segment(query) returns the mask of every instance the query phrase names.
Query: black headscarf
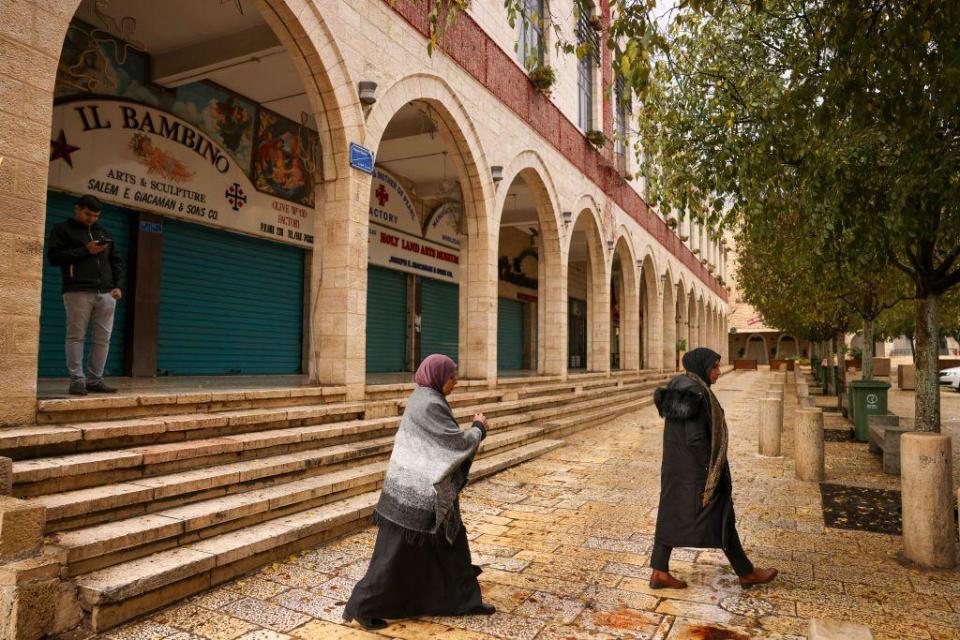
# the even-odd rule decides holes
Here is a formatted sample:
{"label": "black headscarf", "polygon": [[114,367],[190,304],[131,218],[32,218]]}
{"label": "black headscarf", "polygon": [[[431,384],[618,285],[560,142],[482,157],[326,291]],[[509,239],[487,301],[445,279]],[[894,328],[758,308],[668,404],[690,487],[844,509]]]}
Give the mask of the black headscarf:
{"label": "black headscarf", "polygon": [[685,370],[694,373],[709,386],[711,385],[709,373],[712,368],[721,360],[721,355],[708,348],[700,347],[688,352],[683,356],[682,363]]}

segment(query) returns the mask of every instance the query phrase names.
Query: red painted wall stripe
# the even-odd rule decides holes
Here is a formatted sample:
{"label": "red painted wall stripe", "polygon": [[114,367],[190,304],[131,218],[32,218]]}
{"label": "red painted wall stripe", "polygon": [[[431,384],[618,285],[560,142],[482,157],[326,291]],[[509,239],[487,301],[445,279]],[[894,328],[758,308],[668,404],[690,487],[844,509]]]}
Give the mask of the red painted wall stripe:
{"label": "red painted wall stripe", "polygon": [[[574,124],[570,122],[554,103],[534,89],[526,74],[468,14],[460,12],[438,47],[552,145],[657,240],[664,247],[723,300],[728,301],[727,292],[670,229],[650,208],[613,166],[612,151],[602,154],[593,147]],[[427,17],[432,0],[383,0],[423,37],[429,37],[430,29]],[[612,82],[612,63],[610,51],[605,48],[602,59],[602,74],[604,86]],[[603,129],[609,135],[612,130],[612,112],[609,99],[604,98]],[[601,5],[604,24],[609,20],[608,2],[604,0]]]}

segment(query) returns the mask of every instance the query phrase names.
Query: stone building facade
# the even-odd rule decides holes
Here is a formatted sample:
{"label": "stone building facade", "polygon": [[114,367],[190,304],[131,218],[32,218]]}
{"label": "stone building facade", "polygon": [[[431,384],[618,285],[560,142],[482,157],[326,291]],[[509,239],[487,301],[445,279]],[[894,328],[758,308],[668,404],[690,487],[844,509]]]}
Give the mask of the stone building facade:
{"label": "stone building facade", "polygon": [[[206,7],[204,18],[187,2],[174,2],[161,11],[142,0],[106,3],[71,0],[9,0],[0,9],[0,205],[7,221],[0,233],[0,424],[23,424],[35,421],[41,317],[45,230],[55,165],[63,169],[64,157],[50,152],[60,132],[53,130],[57,86],[64,74],[64,37],[78,24],[88,24],[115,50],[126,43],[150,60],[151,84],[164,96],[187,81],[211,77],[226,85],[225,67],[236,64],[244,71],[229,90],[266,106],[256,93],[278,79],[245,70],[280,56],[302,84],[300,113],[316,141],[317,153],[303,161],[314,176],[312,246],[304,250],[302,372],[314,384],[346,385],[349,397],[362,399],[368,380],[368,312],[377,302],[368,300],[373,175],[351,164],[351,144],[367,150],[406,187],[417,211],[455,202],[460,206],[455,343],[462,376],[497,383],[499,298],[524,301],[524,355],[520,369],[564,377],[570,369],[667,369],[674,368],[677,338],[685,338],[689,348],[705,344],[728,355],[725,242],[689,221],[670,222],[643,202],[643,183],[630,176],[629,110],[616,105],[611,54],[604,49],[586,63],[556,51],[554,25],[569,38],[586,37],[574,20],[571,0],[545,1],[537,52],[558,76],[550,96],[535,89],[516,47],[521,27],[511,27],[501,1],[478,0],[448,28],[437,50],[428,54],[428,0],[249,0]],[[583,362],[570,362],[571,296],[585,305]],[[517,260],[525,242],[535,249],[536,261],[518,269],[528,280],[504,281],[497,264]],[[583,134],[593,128],[613,141],[595,149]],[[157,214],[133,207],[142,234]],[[601,0],[596,9],[601,25],[609,18],[609,6]],[[426,151],[419,160],[400,153],[421,144]],[[371,82],[377,86],[362,102],[358,86]],[[409,326],[419,329],[421,307],[414,306]],[[417,363],[409,347],[403,371]],[[244,32],[230,33],[223,25],[237,24]]]}

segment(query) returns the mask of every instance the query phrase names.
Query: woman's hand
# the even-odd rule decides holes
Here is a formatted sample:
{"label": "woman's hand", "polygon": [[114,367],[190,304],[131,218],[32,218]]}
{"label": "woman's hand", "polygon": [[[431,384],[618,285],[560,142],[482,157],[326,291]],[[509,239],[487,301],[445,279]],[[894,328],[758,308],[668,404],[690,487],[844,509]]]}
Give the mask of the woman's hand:
{"label": "woman's hand", "polygon": [[476,413],[473,418],[474,422],[480,422],[483,426],[484,430],[488,430],[488,424],[486,416],[482,413]]}

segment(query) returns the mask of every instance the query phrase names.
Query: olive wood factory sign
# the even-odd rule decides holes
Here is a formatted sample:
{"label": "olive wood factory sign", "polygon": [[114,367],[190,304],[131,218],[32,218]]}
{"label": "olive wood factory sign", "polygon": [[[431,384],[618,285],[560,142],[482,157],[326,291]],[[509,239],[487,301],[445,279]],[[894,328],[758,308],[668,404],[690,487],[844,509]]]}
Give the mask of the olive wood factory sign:
{"label": "olive wood factory sign", "polygon": [[369,214],[368,262],[375,265],[454,283],[459,282],[460,260],[460,240],[457,234],[459,209],[445,205],[436,211],[428,223],[425,234],[411,200],[403,187],[395,177],[378,167],[374,171],[371,187]]}

